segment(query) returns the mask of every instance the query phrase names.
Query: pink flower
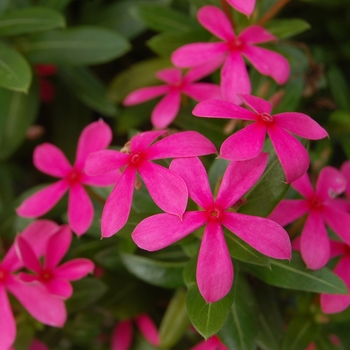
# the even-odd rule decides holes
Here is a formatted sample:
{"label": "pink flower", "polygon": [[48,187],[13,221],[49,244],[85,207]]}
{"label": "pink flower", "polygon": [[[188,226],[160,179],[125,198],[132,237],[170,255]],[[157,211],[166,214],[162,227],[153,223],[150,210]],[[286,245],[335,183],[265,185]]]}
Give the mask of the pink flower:
{"label": "pink flower", "polygon": [[138,89],[129,94],[123,102],[125,106],[129,106],[141,103],[159,96],[165,95],[156,105],[152,112],[151,121],[154,127],[160,129],[166,128],[175,118],[180,108],[181,102],[181,93],[189,96],[196,101],[200,101],[212,98],[221,98],[220,87],[217,85],[209,83],[193,83],[197,80],[200,79],[208,74],[206,67],[202,66],[189,70],[182,78],[182,70],[178,68],[169,68],[158,71],[156,75],[159,80],[164,81],[167,85],[162,85]]}
{"label": "pink flower", "polygon": [[44,343],[37,339],[34,339],[31,343],[29,349],[27,350],[49,350],[49,349]]}
{"label": "pink flower", "polygon": [[205,340],[199,343],[195,346],[190,349],[191,350],[228,350],[228,349],[220,340],[216,335],[215,335],[206,340]]}
{"label": "pink flower", "polygon": [[245,103],[251,110],[246,109],[226,101],[216,100],[210,100],[201,102],[194,108],[193,113],[195,116],[246,120],[253,123],[232,135],[223,142],[220,151],[220,157],[230,160],[242,160],[254,158],[262,151],[266,134],[268,134],[285,173],[287,182],[289,183],[298,179],[307,171],[309,164],[309,157],[308,153],[302,144],[290,134],[290,132],[299,136],[313,140],[324,138],[328,135],[326,131],[319,124],[303,113],[292,112],[288,112],[271,115],[272,107],[270,103],[258,97],[247,95],[240,95]]}
{"label": "pink flower", "polygon": [[35,275],[21,272],[19,276],[22,281],[29,283],[38,282],[44,285],[49,293],[56,295],[65,299],[69,298],[73,292],[72,286],[69,281],[79,280],[94,270],[94,264],[88,259],[82,258],[70,260],[59,266],[57,266],[60,261],[67,252],[70,246],[72,238],[72,234],[68,225],[64,225],[59,228],[56,231],[48,240],[44,255],[45,259],[43,266],[41,266],[40,260],[27,240],[21,236],[17,238],[17,245],[20,256],[26,268],[36,273]]}
{"label": "pink flower", "polygon": [[223,63],[223,67],[221,71],[221,86],[223,98],[232,102],[239,103],[240,101],[236,94],[241,93],[246,94],[250,94],[251,90],[251,85],[246,67],[242,55],[249,60],[258,71],[262,74],[270,76],[279,84],[283,84],[288,80],[290,69],[289,63],[284,57],[277,53],[263,48],[254,46],[256,44],[277,40],[277,38],[265,29],[259,26],[255,25],[246,28],[237,37],[226,15],[217,7],[208,5],[201,8],[198,12],[198,20],[206,29],[219,38],[223,42],[198,43],[194,43],[183,46],[174,51],[171,58],[174,65],[185,68],[199,65],[214,59],[219,60],[219,64],[213,64],[212,70],[217,68]]}
{"label": "pink flower", "polygon": [[228,3],[234,8],[238,11],[248,16],[249,17],[252,13],[254,11],[255,5],[256,0],[227,0]]}
{"label": "pink flower", "polygon": [[313,269],[318,269],[324,266],[328,261],[330,257],[330,244],[325,225],[328,225],[345,243],[350,244],[350,215],[346,213],[337,204],[333,198],[343,192],[346,186],[346,180],[342,174],[335,168],[328,166],[321,170],[316,185],[316,191],[312,187],[308,174],[304,174],[301,178],[292,183],[292,187],[306,199],[292,199],[282,200],[271,214],[269,218],[283,226],[287,225],[303,215],[307,214],[307,219],[301,234],[300,243],[300,249],[302,257],[308,268]]}
{"label": "pink flower", "polygon": [[83,185],[102,186],[107,186],[113,184],[117,181],[119,174],[115,172],[104,176],[95,177],[91,177],[85,174],[83,170],[87,156],[92,152],[106,148],[110,144],[112,137],[112,133],[108,125],[102,121],[97,121],[89,125],[83,130],[78,142],[75,165],[72,167],[60,149],[48,142],[38,146],[34,151],[33,160],[35,166],[43,172],[49,175],[61,178],[59,181],[37,192],[22,202],[22,203],[17,209],[17,214],[24,217],[33,218],[43,215],[51,209],[62,197],[67,190],[69,190],[68,209],[68,221],[73,231],[79,235],[83,235],[90,226],[93,219],[94,211],[92,203],[83,186]]}
{"label": "pink flower", "polygon": [[158,214],[145,219],[137,226],[132,234],[132,238],[140,248],[151,251],[161,249],[181,239],[202,226],[206,225],[200,248],[197,265],[197,281],[200,292],[206,301],[210,303],[220,300],[228,293],[231,287],[234,273],[231,258],[224,237],[222,225],[260,252],[268,256],[279,259],[289,259],[291,255],[291,246],[289,238],[285,230],[280,226],[271,220],[264,218],[241,214],[232,211],[231,207],[253,186],[263,173],[267,163],[267,154],[263,153],[257,157],[248,161],[234,162],[230,163],[224,175],[216,200],[212,196],[205,168],[198,158],[186,158],[174,160],[171,164],[170,169],[181,176],[186,182],[190,197],[202,210],[185,212],[181,220],[177,217],[168,213]]}
{"label": "pink flower", "polygon": [[92,153],[87,160],[85,171],[90,175],[97,175],[125,167],[123,174],[110,194],[105,204],[102,215],[101,228],[103,237],[110,237],[118,231],[126,224],[130,212],[135,181],[137,172],[140,174],[153,200],[162,210],[181,217],[186,208],[188,196],[186,185],[180,176],[161,166],[152,162],[152,160],[210,154],[216,152],[215,146],[207,139],[199,133],[192,131],[182,132],[168,136],[151,145],[158,137],[166,135],[166,131],[149,131],[137,135],[131,138],[129,153],[109,150]]}
{"label": "pink flower", "polygon": [[[40,285],[28,285],[23,283],[14,273],[23,266],[17,255],[13,245],[0,263],[0,308],[1,312],[0,323],[0,349],[8,349],[13,343],[16,336],[16,324],[9,300],[6,291],[14,295],[18,300],[31,315],[41,323],[52,326],[61,327],[65,323],[66,317],[66,311],[64,303],[61,299],[48,293],[44,287]],[[50,237],[56,230],[58,225],[48,220],[38,220],[29,225],[22,233],[20,237],[25,238],[32,247],[36,254],[40,255],[43,253],[45,245]]]}
{"label": "pink flower", "polygon": [[[118,323],[115,328],[112,335],[111,346],[111,350],[129,350],[131,346],[133,337],[133,331],[132,320],[125,320]],[[134,319],[140,331],[146,340],[151,344],[155,346],[159,346],[160,340],[158,331],[156,326],[151,318],[146,314],[140,314]]]}

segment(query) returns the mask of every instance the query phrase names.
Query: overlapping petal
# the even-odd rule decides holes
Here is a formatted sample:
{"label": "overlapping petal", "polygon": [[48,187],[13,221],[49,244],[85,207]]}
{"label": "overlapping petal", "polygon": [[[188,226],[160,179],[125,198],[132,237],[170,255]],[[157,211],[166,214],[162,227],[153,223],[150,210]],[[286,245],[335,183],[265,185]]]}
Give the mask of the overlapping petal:
{"label": "overlapping petal", "polygon": [[73,281],[80,279],[84,277],[88,274],[93,272],[94,266],[93,262],[91,260],[83,258],[78,258],[66,262],[59,266],[55,269],[55,275],[56,277]]}
{"label": "overlapping petal", "polygon": [[325,201],[332,199],[341,194],[345,191],[347,185],[347,181],[343,174],[335,168],[330,166],[327,166],[322,169],[318,177],[316,187],[316,193],[317,197]]}
{"label": "overlapping petal", "polygon": [[347,197],[349,197],[350,199],[350,161],[348,160],[342,163],[340,170],[347,180],[347,187],[345,192],[346,192]]}
{"label": "overlapping petal", "polygon": [[221,97],[221,90],[219,86],[214,84],[208,83],[194,83],[196,84],[191,84],[186,86],[183,88],[183,92],[194,100],[199,101],[211,99],[220,99]]}
{"label": "overlapping petal", "polygon": [[[256,25],[251,25],[243,30],[239,35],[239,39],[248,44],[256,44],[263,43],[271,41],[277,41],[277,37],[272,34],[267,30],[263,27]],[[242,2],[243,4],[243,1],[239,1]],[[245,1],[248,2],[250,1]]]}
{"label": "overlapping petal", "polygon": [[147,147],[154,142],[157,138],[161,136],[164,136],[169,132],[165,130],[159,130],[157,131],[149,131],[140,133],[132,137],[130,141],[130,148],[132,153],[140,152],[146,150]]}
{"label": "overlapping petal", "polygon": [[86,185],[103,187],[113,185],[118,181],[121,175],[119,168],[106,173],[94,176],[89,176],[85,174],[82,174],[82,177],[81,182]]}
{"label": "overlapping petal", "polygon": [[227,0],[229,4],[233,7],[238,11],[248,16],[250,16],[254,10],[256,0],[243,0],[245,1],[239,0]]}
{"label": "overlapping petal", "polygon": [[39,274],[41,270],[41,265],[37,257],[31,247],[31,246],[23,237],[19,236],[16,241],[17,248],[18,254],[23,262],[24,266],[29,269]]}
{"label": "overlapping petal", "polygon": [[333,206],[332,207],[332,203],[328,204],[328,203],[324,205],[324,209],[322,212],[322,216],[328,226],[346,243],[350,246],[350,214],[344,212]]}
{"label": "overlapping petal", "polygon": [[131,106],[137,104],[142,103],[165,94],[169,91],[169,86],[165,85],[159,85],[161,86],[144,87],[131,92],[131,93],[127,95],[125,99],[123,100],[123,104],[126,106]]}
{"label": "overlapping petal", "polygon": [[55,295],[64,299],[67,299],[71,297],[73,293],[73,289],[69,281],[65,279],[55,278],[47,282],[45,285],[49,293]]}
{"label": "overlapping petal", "polygon": [[181,69],[174,67],[169,67],[171,68],[166,68],[161,70],[156,73],[156,77],[160,80],[161,80],[167,83],[168,84],[175,84],[182,80],[182,73]]}
{"label": "overlapping petal", "polygon": [[196,81],[208,75],[220,67],[224,61],[225,57],[225,55],[219,55],[199,65],[197,65],[193,67],[186,72],[184,76],[184,81],[188,83]]}
{"label": "overlapping petal", "polygon": [[[260,114],[264,113],[271,114],[272,108],[272,107],[271,103],[261,98],[252,95],[240,94],[240,96],[246,105],[252,109],[256,114]],[[255,116],[255,119],[257,119],[257,116]]]}
{"label": "overlapping petal", "polygon": [[309,199],[313,197],[314,195],[314,190],[310,181],[309,175],[306,172],[303,176],[296,180],[292,182],[291,186],[298,192],[306,198]]}

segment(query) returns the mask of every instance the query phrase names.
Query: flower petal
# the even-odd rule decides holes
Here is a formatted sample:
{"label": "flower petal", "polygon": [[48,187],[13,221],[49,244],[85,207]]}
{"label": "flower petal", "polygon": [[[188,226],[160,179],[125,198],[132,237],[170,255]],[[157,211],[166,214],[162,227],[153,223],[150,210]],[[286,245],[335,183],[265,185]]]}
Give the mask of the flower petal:
{"label": "flower petal", "polygon": [[79,184],[70,187],[68,202],[68,221],[73,231],[79,236],[85,233],[90,226],[92,222],[94,214],[94,209],[91,201],[85,189]]}
{"label": "flower petal", "polygon": [[63,279],[55,278],[46,283],[45,284],[45,285],[49,293],[55,295],[64,299],[67,299],[71,297],[73,293],[73,289],[71,285],[68,280]]}
{"label": "flower petal", "polygon": [[16,325],[14,317],[9,300],[8,299],[4,285],[0,283],[0,308],[1,312],[0,323],[0,348],[5,350],[10,349],[10,346],[14,343],[16,336]]}
{"label": "flower petal", "polygon": [[[264,113],[271,114],[272,108],[272,107],[271,103],[261,98],[252,95],[240,94],[241,99],[243,100],[245,104],[253,110],[256,114],[260,114]],[[257,119],[257,116],[255,116],[255,119]]]}
{"label": "flower petal", "polygon": [[38,274],[41,272],[42,268],[37,256],[36,257],[35,253],[31,247],[31,245],[27,242],[25,238],[18,236],[16,240],[17,252],[23,262],[24,266],[28,269],[37,273]]}
{"label": "flower petal", "polygon": [[292,182],[291,186],[298,192],[306,198],[308,199],[313,198],[314,194],[314,190],[310,181],[310,179],[308,173],[305,173],[303,176],[296,180]]}
{"label": "flower petal", "polygon": [[245,160],[250,159],[255,157],[262,151],[266,134],[266,126],[262,123],[256,122],[242,129],[229,137],[222,143],[220,151],[220,158],[231,160]]}
{"label": "flower petal", "polygon": [[196,277],[199,290],[206,302],[211,303],[218,301],[227,295],[231,288],[234,274],[233,267],[220,222],[209,221],[205,229],[200,248],[197,265],[196,273]]}
{"label": "flower petal", "polygon": [[184,81],[187,82],[193,82],[199,80],[213,72],[220,67],[223,63],[225,58],[224,55],[220,55],[215,57],[214,58],[203,63],[195,66],[191,68],[185,73],[184,77]]}
{"label": "flower petal", "polygon": [[252,13],[255,7],[255,1],[257,0],[244,0],[246,1],[238,0],[227,0],[229,4],[233,7],[238,11],[248,16],[249,17]]}
{"label": "flower petal", "polygon": [[220,209],[226,209],[233,205],[237,201],[255,184],[263,173],[266,167],[268,159],[268,153],[261,153],[257,157],[249,160],[241,161],[235,161],[230,163],[227,168],[224,175],[217,195],[216,204]]}
{"label": "flower petal", "polygon": [[302,199],[298,200],[290,200],[286,199],[288,200],[283,200],[277,205],[273,211],[269,216],[269,220],[270,219],[276,222],[281,226],[285,226],[291,223],[308,212],[310,208],[308,202]]}
{"label": "flower petal", "polygon": [[94,176],[103,174],[112,171],[128,164],[130,156],[129,154],[122,153],[118,151],[110,150],[103,150],[97,152],[91,153],[87,159],[85,165],[85,173],[89,176]]}
{"label": "flower petal", "polygon": [[153,200],[161,209],[168,213],[177,215],[181,217],[186,209],[188,197],[187,187],[183,179],[178,175],[162,166],[148,161],[144,161],[138,166],[138,170]]}
{"label": "flower petal", "polygon": [[169,132],[165,130],[159,130],[157,131],[149,131],[140,133],[132,137],[130,141],[130,146],[131,152],[135,153],[138,152],[146,150],[157,138],[161,136],[164,136]]}
{"label": "flower petal", "polygon": [[152,124],[155,128],[162,129],[166,128],[173,121],[177,115],[180,108],[181,100],[181,95],[180,91],[171,91],[165,95],[157,104],[153,110],[151,116],[151,120]]}
{"label": "flower petal", "polygon": [[199,101],[211,99],[220,99],[221,97],[221,89],[219,85],[208,83],[194,83],[196,84],[191,84],[183,88],[183,93],[189,96],[196,101]]}
{"label": "flower petal", "polygon": [[330,166],[325,166],[321,171],[318,177],[316,187],[316,193],[317,197],[318,197],[324,201],[334,198],[339,195],[345,191],[347,185],[347,181],[343,174],[335,168]]}
{"label": "flower petal", "polygon": [[244,55],[261,74],[271,76],[278,84],[282,84],[286,83],[289,77],[290,73],[290,66],[288,60],[280,54],[276,52],[259,47],[255,47],[250,45],[246,45],[242,51]]}
{"label": "flower petal", "polygon": [[128,166],[125,170],[121,177],[107,199],[102,214],[101,225],[102,237],[109,237],[113,235],[123,227],[126,223],[128,219],[131,207],[132,199],[134,188],[136,173],[136,168]]}
{"label": "flower petal", "polygon": [[143,220],[137,225],[132,234],[132,238],[139,248],[146,250],[155,251],[164,248],[183,238],[205,224],[207,220],[204,212],[194,211],[196,212],[185,212],[181,221],[178,216],[165,213],[153,215]]}
{"label": "flower petal", "polygon": [[350,161],[348,160],[342,163],[340,170],[345,177],[346,177],[347,181],[346,195],[350,198]]}
{"label": "flower petal", "polygon": [[131,346],[133,334],[133,328],[131,320],[123,320],[125,321],[118,322],[116,326],[113,331],[111,342],[111,350],[129,350]]}
{"label": "flower petal", "polygon": [[189,197],[197,204],[202,208],[209,209],[214,203],[213,196],[210,187],[207,173],[203,164],[197,157],[191,157],[189,158],[184,158],[176,159],[172,161],[169,169],[177,174],[183,178],[186,184],[188,189]]}
{"label": "flower petal", "polygon": [[200,8],[197,14],[197,18],[200,24],[210,32],[219,38],[225,41],[228,41],[235,38],[235,34],[233,30],[232,26],[229,20],[222,10],[215,6],[207,5]]}
{"label": "flower petal", "polygon": [[166,68],[161,70],[156,73],[156,77],[160,80],[161,80],[167,83],[168,84],[175,84],[181,81],[182,79],[182,70],[178,68],[174,67],[169,67],[171,68]]}
{"label": "flower petal", "polygon": [[113,185],[118,181],[121,175],[121,173],[119,169],[115,169],[115,170],[110,171],[107,173],[95,176],[89,176],[85,174],[83,174],[81,181],[81,183],[86,184],[84,185],[103,187]]}
{"label": "flower petal", "polygon": [[94,264],[91,260],[84,258],[77,258],[66,262],[55,269],[55,276],[59,278],[66,279],[72,281],[78,280],[93,272],[94,268]]}
{"label": "flower petal", "polygon": [[74,167],[80,170],[84,169],[85,162],[89,154],[93,152],[99,151],[108,147],[112,140],[112,132],[110,127],[103,120],[99,120],[90,124],[84,128],[79,138],[78,143],[75,162]]}
{"label": "flower petal", "polygon": [[169,86],[167,85],[162,85],[158,86],[146,87],[135,90],[126,96],[126,97],[123,101],[123,105],[126,106],[130,106],[142,103],[155,98],[161,96],[165,94],[169,91]]}
{"label": "flower petal", "polygon": [[61,180],[40,190],[29,197],[22,202],[20,206],[16,210],[17,214],[22,217],[33,218],[38,217],[43,215],[53,208],[56,204],[62,197],[68,188],[68,184],[65,180]]}
{"label": "flower petal", "polygon": [[243,30],[239,35],[239,39],[241,39],[244,43],[253,44],[265,43],[271,41],[278,41],[277,37],[272,34],[267,30],[265,28],[258,25],[251,25]]}
{"label": "flower petal", "polygon": [[230,51],[221,70],[221,83],[222,95],[224,99],[232,102],[238,104],[242,102],[237,94],[251,94],[251,85],[249,76],[247,70],[246,65],[241,55],[238,51]]}
{"label": "flower petal", "polygon": [[55,268],[62,259],[67,252],[71,244],[72,238],[72,234],[68,225],[62,225],[58,231],[48,240],[46,252],[45,263],[44,265],[45,269],[51,269]]}
{"label": "flower petal", "polygon": [[268,219],[259,217],[230,212],[225,212],[224,216],[221,223],[232,232],[251,246],[258,251],[263,254],[276,259],[291,259],[291,244],[290,239],[287,233],[280,225],[273,221]]}
{"label": "flower petal", "polygon": [[36,168],[46,174],[56,177],[64,177],[72,170],[72,166],[68,161],[66,157],[60,149],[53,145],[49,143],[43,143],[35,148],[33,155],[33,162]]}
{"label": "flower petal", "polygon": [[44,343],[37,339],[33,339],[28,349],[29,350],[49,350],[49,349]]}
{"label": "flower petal", "polygon": [[144,337],[144,338],[148,340],[149,343],[155,346],[159,346],[160,340],[159,333],[157,328],[152,319],[146,314],[139,314],[135,319],[135,321],[140,331]]}
{"label": "flower petal", "polygon": [[330,244],[328,236],[323,219],[320,211],[312,210],[309,214],[304,227],[302,231],[300,245],[301,254],[305,263],[308,268],[315,270],[319,269],[325,266],[328,262],[330,258]]}
{"label": "flower petal", "polygon": [[297,139],[292,136],[287,132],[275,125],[268,126],[268,132],[271,141],[274,147],[285,174],[287,183],[290,183],[296,180],[306,173],[309,166],[310,161],[308,153],[304,147]]}
{"label": "flower petal", "polygon": [[144,152],[145,159],[150,160],[162,159],[167,158],[190,157],[205,155],[215,153],[217,153],[216,147],[214,145],[211,141],[199,133],[195,131],[183,131],[166,137],[161,140],[157,142]]}

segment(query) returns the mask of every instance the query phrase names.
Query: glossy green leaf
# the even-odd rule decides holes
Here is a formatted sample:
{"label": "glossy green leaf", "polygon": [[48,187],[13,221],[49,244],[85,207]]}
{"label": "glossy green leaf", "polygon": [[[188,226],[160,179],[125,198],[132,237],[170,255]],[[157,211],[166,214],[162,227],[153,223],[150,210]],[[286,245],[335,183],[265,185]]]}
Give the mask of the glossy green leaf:
{"label": "glossy green leaf", "polygon": [[19,92],[14,92],[1,88],[0,89],[0,159],[4,159],[10,156],[19,146],[25,138],[26,132],[28,128],[34,121],[37,115],[38,107],[37,87],[33,85],[27,94]]}
{"label": "glossy green leaf", "polygon": [[142,280],[151,284],[167,288],[174,288],[179,287],[184,285],[182,275],[186,262],[171,262],[159,261],[135,255],[131,254],[122,253],[121,257],[124,264],[129,271]]}
{"label": "glossy green leaf", "polygon": [[65,20],[63,16],[58,12],[52,9],[47,8],[43,7],[33,7],[35,6],[9,12],[0,17],[0,36],[6,36],[19,35],[38,32],[45,31],[57,28],[65,27]]}
{"label": "glossy green leaf", "polygon": [[350,95],[350,91],[349,86],[343,74],[339,68],[333,65],[329,69],[327,74],[327,78],[332,95],[332,96],[336,103],[338,108],[350,113],[350,101],[349,99]]}
{"label": "glossy green leaf", "polygon": [[196,20],[193,19],[178,11],[165,6],[144,4],[145,5],[138,5],[133,9],[133,13],[145,23],[149,28],[159,32],[168,31],[186,31],[193,28],[198,28],[199,26]]}
{"label": "glossy green leaf", "polygon": [[269,284],[280,287],[289,289],[307,291],[319,293],[338,294],[344,294],[348,293],[347,287],[342,280],[326,267],[315,271],[307,269],[299,253],[294,253],[291,262],[272,259],[270,261],[271,269],[255,265],[245,265],[245,268],[251,273],[260,279]]}
{"label": "glossy green leaf", "polygon": [[190,323],[187,312],[186,303],[186,291],[182,289],[178,289],[175,293],[167,307],[166,311],[163,317],[159,328],[160,340],[160,346],[163,348],[170,348],[175,345],[184,334],[190,325]]}
{"label": "glossy green leaf", "polygon": [[312,318],[308,316],[301,315],[296,317],[289,323],[288,328],[284,337],[282,345],[282,350],[293,350],[306,349],[311,342],[315,340],[317,334],[320,330],[318,325],[314,322]]}
{"label": "glossy green leaf", "polygon": [[15,50],[8,46],[0,42],[0,86],[10,90],[18,91],[23,92],[27,92],[29,88],[31,82],[32,76],[31,69],[29,65],[22,55]]}
{"label": "glossy green leaf", "polygon": [[87,68],[83,67],[66,67],[59,67],[58,77],[79,100],[96,111],[104,115],[114,117],[117,113],[117,108],[107,97],[107,90],[103,83]]}
{"label": "glossy green leaf", "polygon": [[222,329],[219,331],[219,335],[229,350],[255,350],[255,340],[257,333],[257,308],[251,288],[245,278],[240,274],[237,268],[235,272],[233,292],[234,294],[234,298],[230,313],[226,322]]}
{"label": "glossy green leaf", "polygon": [[286,39],[301,33],[311,28],[310,24],[304,20],[300,19],[273,19],[266,23],[266,28],[274,35],[280,39]]}
{"label": "glossy green leaf", "polygon": [[81,26],[70,29],[49,31],[28,37],[20,42],[21,49],[27,57],[33,63],[46,63],[76,65],[88,65],[92,64],[103,63],[121,56],[129,50],[130,46],[128,42],[122,35],[107,29],[90,26]]}
{"label": "glossy green leaf", "polygon": [[68,5],[72,0],[40,0],[38,4],[41,6],[43,6],[55,9],[61,11],[63,11]]}

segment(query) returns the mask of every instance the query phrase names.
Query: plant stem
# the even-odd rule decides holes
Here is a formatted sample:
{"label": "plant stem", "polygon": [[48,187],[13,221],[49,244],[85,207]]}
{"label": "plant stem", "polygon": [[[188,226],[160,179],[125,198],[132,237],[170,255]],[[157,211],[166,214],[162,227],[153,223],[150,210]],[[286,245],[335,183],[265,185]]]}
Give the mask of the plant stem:
{"label": "plant stem", "polygon": [[279,12],[290,0],[278,0],[265,14],[261,17],[257,23],[257,24],[262,26],[265,24]]}

